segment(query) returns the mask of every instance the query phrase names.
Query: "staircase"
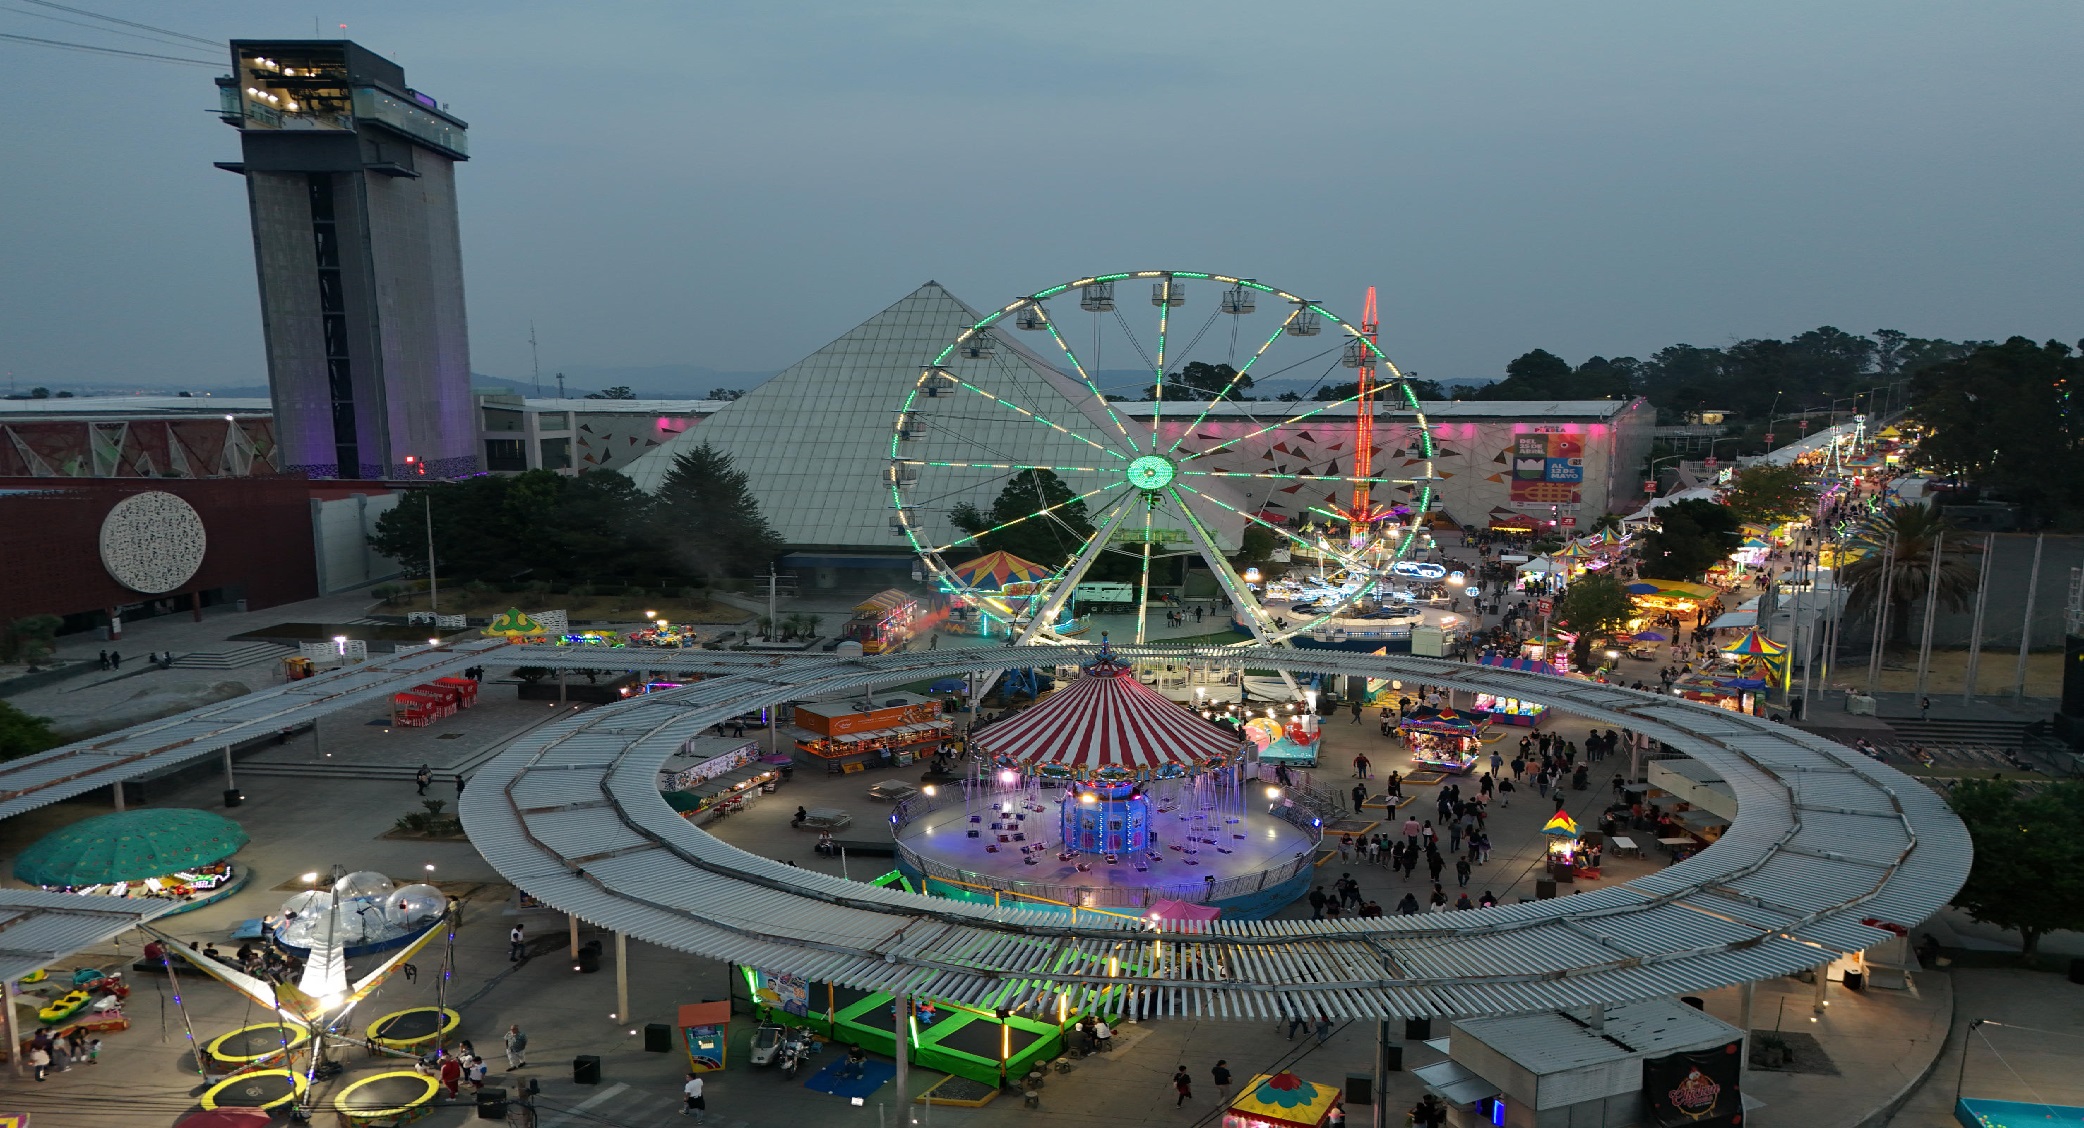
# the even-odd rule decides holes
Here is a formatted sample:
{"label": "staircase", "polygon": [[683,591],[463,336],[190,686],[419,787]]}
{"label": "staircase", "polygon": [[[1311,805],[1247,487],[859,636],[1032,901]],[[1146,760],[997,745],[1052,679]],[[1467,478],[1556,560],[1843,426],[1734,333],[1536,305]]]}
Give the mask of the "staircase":
{"label": "staircase", "polygon": [[275,660],[294,652],[294,648],[274,643],[258,642],[230,650],[185,653],[175,658],[172,663],[174,668],[197,669],[230,670],[243,668]]}
{"label": "staircase", "polygon": [[2027,731],[2034,721],[2024,719],[1944,719],[1937,717],[1926,720],[1910,717],[1889,716],[1885,718],[1897,737],[1897,742],[1928,745],[1987,747],[2016,750],[2023,746]]}

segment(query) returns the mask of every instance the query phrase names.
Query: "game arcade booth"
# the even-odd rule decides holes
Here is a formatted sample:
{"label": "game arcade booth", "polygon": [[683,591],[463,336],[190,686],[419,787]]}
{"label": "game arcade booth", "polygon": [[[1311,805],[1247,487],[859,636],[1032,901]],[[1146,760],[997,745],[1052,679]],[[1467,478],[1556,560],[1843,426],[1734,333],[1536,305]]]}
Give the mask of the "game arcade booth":
{"label": "game arcade booth", "polygon": [[1488,717],[1480,714],[1464,714],[1453,710],[1421,706],[1398,723],[1400,740],[1411,750],[1413,763],[1422,767],[1458,775],[1468,773],[1480,760],[1480,750],[1486,736]]}

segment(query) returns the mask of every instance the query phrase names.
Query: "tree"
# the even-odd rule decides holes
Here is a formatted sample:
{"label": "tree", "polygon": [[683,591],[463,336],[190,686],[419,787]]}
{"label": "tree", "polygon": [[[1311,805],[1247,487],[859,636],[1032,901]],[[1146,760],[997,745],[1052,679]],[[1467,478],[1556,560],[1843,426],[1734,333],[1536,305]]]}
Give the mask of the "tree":
{"label": "tree", "polygon": [[780,551],[781,541],[761,515],[746,474],[736,469],[730,456],[706,444],[678,455],[658,490],[652,519],[659,539],[671,548],[682,567],[690,573],[714,577],[729,575],[751,576],[763,570]]}
{"label": "tree", "polygon": [[979,513],[974,506],[956,506],[950,513],[951,520],[972,534],[993,529],[973,542],[978,554],[1001,550],[1038,564],[1053,566],[1068,561],[1094,532],[1084,501],[1071,501],[1076,493],[1052,471],[1036,469],[1016,473],[998,495],[989,511]]}
{"label": "tree", "polygon": [[2020,504],[2043,521],[2084,506],[2084,421],[2079,421],[2072,402],[2075,389],[2084,383],[2084,360],[2058,341],[2037,345],[2021,336],[1997,345],[1983,346],[1960,358],[1929,365],[1911,377],[1911,408],[1929,431],[1918,447],[1920,456],[1948,472],[1961,475]]}
{"label": "tree", "polygon": [[[1980,563],[1973,556],[1980,548],[1952,529],[1932,504],[1901,503],[1885,508],[1854,535],[1852,546],[1865,551],[1859,558],[1844,566],[1841,575],[1848,588],[1848,607],[1871,616],[1887,589],[1891,641],[1903,641],[1907,635],[1910,606],[1924,603],[1931,583],[1933,545],[1939,541],[1938,608],[1948,612],[1965,608],[1979,581]],[[1885,550],[1892,540],[1895,547],[1892,561]]]}
{"label": "tree", "polygon": [[4,701],[0,701],[0,761],[15,759],[54,747],[60,742],[51,732],[49,718],[31,715]]}
{"label": "tree", "polygon": [[1734,488],[1725,495],[1724,503],[1744,522],[1763,524],[1777,523],[1807,512],[1815,506],[1817,492],[1809,483],[1809,474],[1798,466],[1756,465],[1741,471],[1735,479]]}
{"label": "tree", "polygon": [[23,663],[32,668],[55,653],[55,638],[64,621],[57,616],[45,614],[24,617],[7,624],[5,630],[0,632],[0,661]]}
{"label": "tree", "polygon": [[1608,570],[1584,574],[1572,581],[1565,590],[1557,609],[1559,620],[1578,636],[1573,647],[1574,659],[1579,669],[1591,668],[1591,649],[1595,641],[1609,638],[1627,624],[1634,615],[1633,602],[1624,582]]}
{"label": "tree", "polygon": [[618,385],[602,389],[596,392],[588,393],[584,398],[599,400],[633,400],[638,398],[630,387]]}
{"label": "tree", "polygon": [[1968,830],[1975,853],[1969,878],[1954,902],[1977,920],[2020,933],[2024,957],[2031,963],[2042,937],[2050,931],[2084,929],[2084,783],[2070,779],[2043,784],[2031,794],[2023,794],[2013,781],[1964,779],[1954,786],[1947,799]]}
{"label": "tree", "polygon": [[1565,360],[1543,349],[1535,349],[1507,363],[1505,378],[1489,385],[1473,388],[1462,386],[1455,389],[1458,398],[1482,400],[1627,398],[1635,394],[1634,387],[1641,363],[1633,358],[1615,358],[1594,357],[1575,369]]}
{"label": "tree", "polygon": [[1667,579],[1696,579],[1740,544],[1738,517],[1728,507],[1706,500],[1690,499],[1657,508],[1658,526],[1645,536],[1640,550],[1640,573],[1645,577]]}
{"label": "tree", "polygon": [[742,389],[718,388],[711,388],[706,394],[705,398],[714,401],[734,401],[740,398],[745,394]]}
{"label": "tree", "polygon": [[[1193,361],[1166,377],[1162,398],[1169,401],[1249,400],[1254,380],[1249,376],[1239,376],[1237,370],[1228,364]],[[1154,383],[1145,389],[1142,399],[1148,401],[1155,398],[1157,387]]]}
{"label": "tree", "polygon": [[[1314,400],[1336,402],[1358,397],[1360,391],[1358,381],[1320,387],[1313,396]],[[1422,401],[1443,401],[1452,398],[1436,381],[1412,379],[1410,383],[1414,395]],[[1395,380],[1384,380],[1378,376],[1374,386],[1378,404],[1402,405],[1402,396],[1395,388]]]}

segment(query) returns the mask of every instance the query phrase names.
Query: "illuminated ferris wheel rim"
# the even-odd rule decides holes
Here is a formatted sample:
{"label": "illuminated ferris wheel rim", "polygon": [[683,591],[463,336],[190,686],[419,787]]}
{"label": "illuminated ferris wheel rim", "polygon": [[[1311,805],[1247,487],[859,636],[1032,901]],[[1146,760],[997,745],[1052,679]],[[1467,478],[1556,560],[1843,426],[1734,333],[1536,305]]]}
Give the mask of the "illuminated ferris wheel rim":
{"label": "illuminated ferris wheel rim", "polygon": [[[1149,605],[1150,515],[1168,498],[1186,520],[1191,539],[1234,604],[1249,605],[1253,637],[1237,645],[1279,643],[1312,630],[1365,599],[1389,573],[1368,566],[1363,552],[1335,553],[1342,565],[1373,577],[1346,598],[1304,622],[1279,624],[1236,575],[1183,491],[1315,554],[1325,548],[1185,480],[1262,479],[1418,486],[1411,522],[1391,553],[1394,560],[1408,557],[1421,538],[1434,497],[1431,430],[1410,383],[1373,337],[1316,301],[1248,277],[1198,271],[1148,270],[1084,276],[1021,296],[968,325],[925,366],[899,409],[892,437],[888,478],[897,531],[906,537],[935,585],[957,602],[1024,628],[1018,642],[1069,643],[1054,622],[1079,580],[1116,535],[1134,497],[1145,502],[1144,572],[1138,608],[1137,638],[1142,639]],[[1402,405],[1392,413],[1411,418],[1423,472],[1411,479],[1188,469],[1195,460],[1363,399],[1370,389],[1261,424],[1259,415],[1244,415],[1256,429],[1198,452],[1180,449],[1219,404],[1233,409],[1247,402],[1229,396],[1273,344],[1288,335],[1316,336],[1327,321],[1343,333],[1346,366],[1386,370],[1380,386],[1401,392]],[[1185,302],[1171,287],[1186,281],[1229,285],[1215,314],[1243,317],[1256,311],[1257,294],[1288,304],[1291,310],[1221,391],[1213,394],[1169,447],[1159,450],[1167,402],[1192,409],[1192,402],[1165,399],[1169,311]],[[1155,281],[1152,302],[1160,310],[1155,361],[1144,355],[1155,385],[1150,401],[1150,446],[1140,444],[1064,338],[1044,302],[1074,297],[1088,313],[1114,312],[1114,283]],[[921,396],[935,397],[944,380],[1083,444],[1099,457],[1087,466],[1031,465],[1009,461],[961,462],[905,457],[905,444],[923,437],[912,429]],[[906,492],[923,469],[1003,470],[1005,478],[1030,471],[1118,475],[1112,481],[998,526],[936,545],[920,524],[920,508],[907,502]],[[1092,513],[1095,532],[1028,595],[1016,595],[980,588],[962,579],[944,555],[1014,524],[1041,517],[1107,495]],[[991,360],[999,348],[1023,349],[990,333],[1010,318],[1023,330],[1045,330],[1072,367],[1069,375],[1043,360],[1042,367],[1083,388],[1071,393],[1077,421],[1095,425],[1104,443],[955,376],[951,358]],[[1089,304],[1096,286],[1104,293],[1104,306]]]}

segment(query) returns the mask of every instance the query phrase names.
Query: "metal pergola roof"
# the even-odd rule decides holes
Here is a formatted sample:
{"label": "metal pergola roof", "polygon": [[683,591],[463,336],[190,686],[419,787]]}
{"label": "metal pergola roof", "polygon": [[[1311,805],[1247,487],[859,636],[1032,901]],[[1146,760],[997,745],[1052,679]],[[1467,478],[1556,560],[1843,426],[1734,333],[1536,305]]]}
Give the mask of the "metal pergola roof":
{"label": "metal pergola roof", "polygon": [[[1125,657],[1399,678],[1532,700],[1660,739],[1717,769],[1736,795],[1741,815],[1713,847],[1657,874],[1568,898],[1433,916],[1311,921],[1210,921],[1189,935],[1155,933],[1136,921],[1096,913],[1063,915],[927,898],[806,871],[726,845],[678,817],[656,791],[656,769],[686,739],[721,719],[766,705],[959,674],[1092,659],[1091,647],[950,650],[860,658],[759,659],[749,671],[579,714],[525,736],[480,769],[460,811],[474,846],[507,878],[544,904],[667,948],[875,991],[911,991],[977,1006],[1018,1006],[1069,995],[1076,1006],[1123,1006],[1134,991],[1148,1011],[1188,1016],[1268,1020],[1285,1011],[1348,1018],[1516,1013],[1664,996],[1789,974],[1892,938],[1876,924],[1916,925],[1946,903],[1965,880],[1972,852],[1964,829],[1938,796],[1908,777],[1843,747],[1783,725],[1619,687],[1417,657],[1298,650],[1119,648]],[[629,669],[634,652],[513,647],[483,661]],[[714,652],[642,653],[646,669],[716,669]]]}
{"label": "metal pergola roof", "polygon": [[39,969],[46,968],[86,948],[101,944],[177,907],[177,901],[96,896],[30,890],[0,889],[0,980],[15,982]]}

